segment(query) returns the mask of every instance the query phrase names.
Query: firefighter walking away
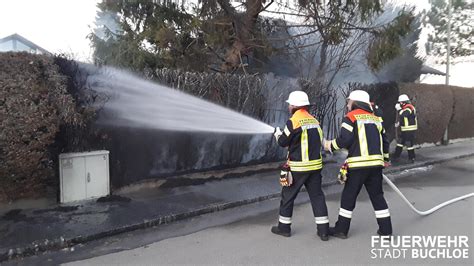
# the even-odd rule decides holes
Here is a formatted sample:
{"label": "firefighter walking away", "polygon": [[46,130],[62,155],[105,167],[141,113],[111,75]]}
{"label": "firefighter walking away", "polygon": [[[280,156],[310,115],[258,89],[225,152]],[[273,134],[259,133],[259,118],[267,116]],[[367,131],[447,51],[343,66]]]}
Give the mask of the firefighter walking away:
{"label": "firefighter walking away", "polygon": [[395,125],[396,127],[400,127],[401,135],[395,151],[393,155],[394,161],[399,159],[404,147],[406,147],[408,153],[408,157],[411,162],[415,162],[415,149],[414,144],[415,138],[415,134],[417,130],[417,120],[416,109],[411,103],[409,97],[405,94],[401,94],[398,99],[398,102],[395,107],[398,113],[398,121]]}
{"label": "firefighter walking away", "polygon": [[341,172],[340,176],[348,176],[343,178],[344,188],[341,196],[341,200],[338,218],[335,227],[331,227],[329,231],[331,235],[344,239],[347,238],[357,197],[363,185],[368,193],[375,212],[375,216],[379,227],[377,231],[379,235],[392,235],[392,225],[388,206],[383,194],[382,181],[382,170],[384,166],[388,165],[389,155],[389,143],[385,135],[385,131],[382,125],[382,118],[375,115],[370,105],[369,95],[366,91],[356,90],[349,94],[347,107],[349,112],[343,119],[339,136],[335,139],[324,143],[324,148],[330,152],[344,148],[348,150],[348,156]]}
{"label": "firefighter walking away", "polygon": [[323,135],[321,127],[318,121],[307,111],[310,104],[307,94],[302,91],[295,91],[289,94],[288,101],[291,117],[287,122],[283,132],[277,127],[275,137],[279,145],[283,147],[288,147],[288,157],[287,162],[282,169],[280,181],[282,187],[278,226],[271,227],[271,232],[280,235],[288,237],[291,236],[291,228],[294,202],[299,192],[303,185],[306,187],[311,203],[315,221],[317,228],[317,234],[323,242],[328,240],[328,234],[329,224],[327,207],[324,194],[321,187],[322,181],[321,171],[323,166],[321,152]]}

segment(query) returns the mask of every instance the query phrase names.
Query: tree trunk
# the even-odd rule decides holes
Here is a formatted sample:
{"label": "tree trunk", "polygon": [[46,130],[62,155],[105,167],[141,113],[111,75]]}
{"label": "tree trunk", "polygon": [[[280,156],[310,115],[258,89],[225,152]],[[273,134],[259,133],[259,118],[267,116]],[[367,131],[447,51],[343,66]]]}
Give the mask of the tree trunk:
{"label": "tree trunk", "polygon": [[320,63],[318,69],[317,76],[316,74],[317,80],[321,85],[324,81],[324,80],[326,73],[327,55],[328,44],[325,40],[322,44],[320,54]]}
{"label": "tree trunk", "polygon": [[[252,49],[253,43],[254,31],[259,13],[263,10],[263,4],[266,0],[247,0],[245,4],[246,8],[245,12],[240,14],[233,8],[231,11],[229,5],[221,4],[225,12],[231,16],[235,33],[235,38],[232,45],[226,53],[225,57],[225,61],[220,68],[226,73],[242,66],[241,58],[250,54]],[[220,3],[226,0],[220,1],[218,2]]]}

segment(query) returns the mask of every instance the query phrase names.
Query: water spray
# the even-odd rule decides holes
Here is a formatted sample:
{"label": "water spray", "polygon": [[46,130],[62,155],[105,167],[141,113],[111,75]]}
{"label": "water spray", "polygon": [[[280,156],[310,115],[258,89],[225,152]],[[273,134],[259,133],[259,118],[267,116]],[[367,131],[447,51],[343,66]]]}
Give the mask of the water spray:
{"label": "water spray", "polygon": [[108,100],[101,107],[108,116],[99,116],[98,124],[173,131],[178,132],[204,132],[238,134],[269,134],[274,132],[274,127],[251,117],[225,107],[180,91],[141,78],[128,72],[110,67],[99,68],[89,65],[82,66],[88,73],[87,87],[100,94],[105,95]]}
{"label": "water spray", "polygon": [[421,211],[415,208],[411,203],[403,194],[398,188],[387,176],[383,174],[383,178],[388,185],[402,198],[413,211],[420,215],[425,216],[433,213],[441,208],[458,201],[474,196],[474,193],[470,193],[444,202],[430,209],[425,211]]}

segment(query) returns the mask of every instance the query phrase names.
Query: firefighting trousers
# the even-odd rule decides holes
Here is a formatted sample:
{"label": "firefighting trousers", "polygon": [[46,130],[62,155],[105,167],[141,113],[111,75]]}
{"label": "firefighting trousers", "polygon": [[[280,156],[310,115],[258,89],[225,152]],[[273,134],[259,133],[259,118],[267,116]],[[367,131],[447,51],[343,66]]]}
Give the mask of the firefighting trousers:
{"label": "firefighting trousers", "polygon": [[379,226],[379,230],[381,234],[387,235],[392,233],[392,227],[390,215],[387,203],[383,195],[382,180],[382,167],[374,167],[376,168],[354,169],[349,169],[348,174],[348,178],[345,184],[341,197],[341,202],[338,219],[335,226],[335,231],[347,234],[349,230],[353,211],[356,205],[356,199],[363,185],[364,185],[367,191],[374,210],[376,219]]}
{"label": "firefighting trousers", "polygon": [[321,187],[322,179],[321,170],[306,172],[292,172],[293,180],[293,184],[288,187],[282,187],[279,215],[279,227],[284,230],[289,230],[292,220],[294,202],[302,186],[304,185],[308,193],[310,200],[318,232],[325,234],[328,232],[329,223],[327,207],[324,194]]}
{"label": "firefighting trousers", "polygon": [[399,158],[402,152],[404,146],[405,147],[407,148],[408,154],[409,159],[415,159],[415,150],[414,146],[415,136],[415,131],[408,131],[406,132],[401,132],[401,138],[399,143],[397,143],[397,146],[394,154],[394,158]]}

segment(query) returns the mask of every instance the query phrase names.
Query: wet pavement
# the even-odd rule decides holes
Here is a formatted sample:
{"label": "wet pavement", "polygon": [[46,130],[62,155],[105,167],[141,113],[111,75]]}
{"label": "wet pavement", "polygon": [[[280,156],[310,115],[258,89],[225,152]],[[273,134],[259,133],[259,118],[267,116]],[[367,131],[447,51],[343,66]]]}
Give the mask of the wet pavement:
{"label": "wet pavement", "polygon": [[[279,170],[274,170],[236,178],[224,179],[193,186],[169,188],[145,188],[106,199],[101,202],[90,201],[80,202],[70,205],[53,205],[47,208],[37,209],[15,209],[0,213],[0,262],[10,257],[25,256],[48,250],[56,250],[97,239],[122,233],[169,223],[205,214],[245,205],[279,197],[280,187],[278,181]],[[402,163],[389,169],[390,173],[461,157],[474,155],[474,141],[471,140],[446,146],[424,148],[418,151],[418,163],[409,165]],[[339,166],[341,159],[340,154],[338,159],[329,158],[323,173],[323,183],[327,185],[334,184]]]}
{"label": "wet pavement", "polygon": [[[287,238],[270,233],[270,227],[277,223],[278,211],[278,200],[272,201],[273,209],[255,205],[250,207],[261,210],[259,214],[250,215],[243,210],[250,205],[238,209],[240,220],[226,223],[225,217],[221,217],[223,224],[214,225],[209,228],[152,242],[144,241],[137,237],[124,236],[113,243],[106,243],[74,252],[63,252],[50,256],[22,261],[17,264],[73,262],[66,265],[147,265],[151,264],[170,265],[355,265],[473,265],[474,257],[473,239],[474,235],[474,198],[465,199],[443,208],[428,216],[420,216],[412,211],[390,187],[384,186],[384,193],[389,205],[394,231],[394,239],[402,237],[410,239],[410,236],[434,236],[467,237],[467,246],[462,246],[467,257],[453,257],[454,250],[460,246],[446,248],[445,244],[439,244],[404,247],[405,251],[401,254],[400,240],[395,240],[393,246],[385,246],[380,253],[380,246],[371,244],[371,238],[375,233],[377,225],[372,206],[364,188],[358,198],[348,238],[344,240],[332,237],[326,242],[322,242],[316,235],[316,228],[310,204],[306,203],[296,207],[293,215],[292,236]],[[474,156],[437,165],[430,167],[421,167],[425,170],[419,172],[413,171],[409,177],[397,180],[396,184],[411,202],[420,210],[426,210],[445,201],[474,191]],[[340,195],[332,194],[326,197],[331,225],[335,222],[338,214]],[[195,220],[189,223],[193,226],[200,227],[203,222],[213,223],[218,217],[216,212],[213,217],[204,218],[201,222]],[[432,252],[429,258],[421,258],[416,255],[433,249],[440,252]],[[148,232],[147,236],[162,234],[165,228],[160,228],[152,232]],[[107,255],[101,255],[98,251],[108,250]]]}

